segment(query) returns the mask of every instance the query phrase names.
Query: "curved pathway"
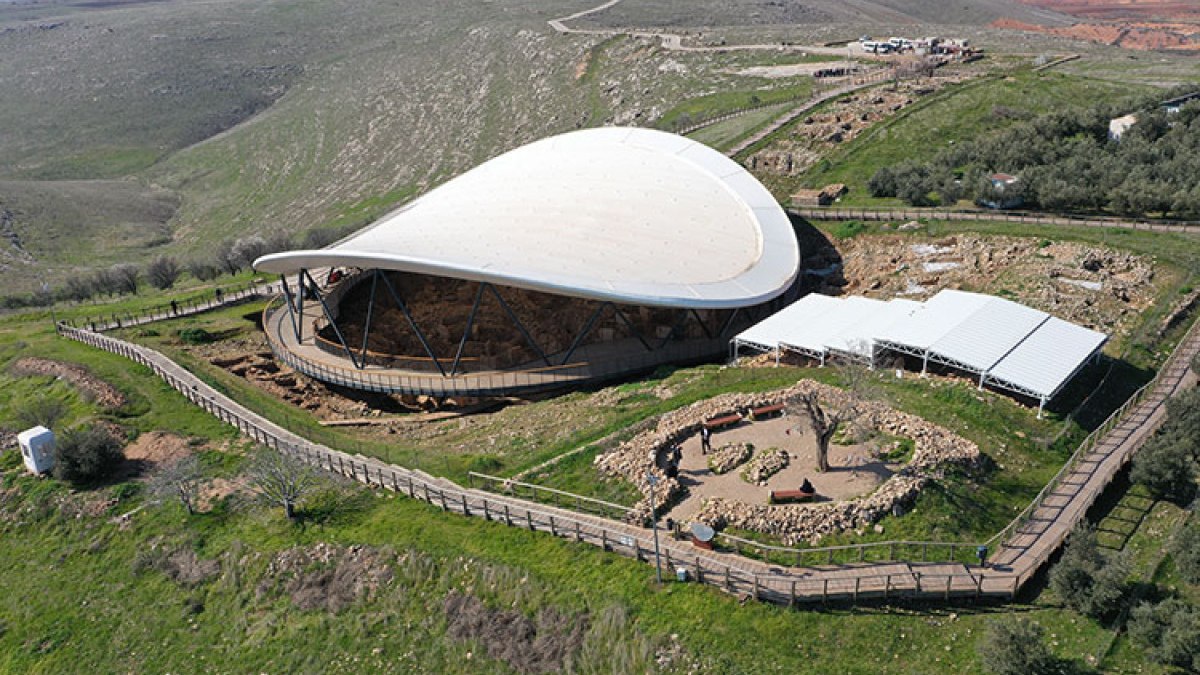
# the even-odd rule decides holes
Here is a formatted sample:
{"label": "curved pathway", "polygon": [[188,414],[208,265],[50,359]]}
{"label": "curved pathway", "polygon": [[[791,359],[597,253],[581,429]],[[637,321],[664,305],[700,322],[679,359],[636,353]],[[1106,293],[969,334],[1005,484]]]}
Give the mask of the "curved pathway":
{"label": "curved pathway", "polygon": [[[1191,357],[1200,351],[1200,322],[1194,325],[1157,377],[1088,439],[1028,509],[992,540],[999,548],[987,569],[956,563],[889,562],[785,568],[727,553],[705,551],[665,535],[659,544],[668,577],[681,572],[694,580],[757,599],[786,604],[817,601],[910,598],[937,599],[993,597],[1010,598],[1042,567],[1101,492],[1163,418],[1165,399],[1196,381],[1188,367]],[[341,452],[309,441],[251,411],[216,390],[156,350],[59,323],[58,330],[64,336],[125,357],[145,366],[184,396],[258,442],[323,469],[350,477],[372,487],[400,492],[446,510],[588,543],[653,563],[654,539],[648,530],[605,518],[457,485],[451,481],[367,457]]]}
{"label": "curved pathway", "polygon": [[1094,227],[1109,227],[1160,232],[1200,233],[1200,222],[1192,221],[1148,220],[1126,220],[1108,217],[1075,217],[1018,213],[999,211],[906,208],[884,209],[825,207],[809,208],[792,207],[787,209],[790,214],[811,220],[827,220],[910,221],[924,219],[995,222]]}

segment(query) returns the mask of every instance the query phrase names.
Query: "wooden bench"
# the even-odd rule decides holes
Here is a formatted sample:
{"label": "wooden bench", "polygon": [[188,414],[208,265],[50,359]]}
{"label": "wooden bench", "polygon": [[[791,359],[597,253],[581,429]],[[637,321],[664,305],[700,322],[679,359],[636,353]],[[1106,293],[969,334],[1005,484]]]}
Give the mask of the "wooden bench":
{"label": "wooden bench", "polygon": [[741,415],[734,413],[708,419],[703,422],[703,426],[711,431],[738,424],[743,420]]}
{"label": "wooden bench", "polygon": [[797,489],[798,490],[772,490],[769,494],[769,503],[774,504],[779,504],[813,500],[816,496],[816,492],[808,492]]}
{"label": "wooden bench", "polygon": [[784,404],[781,403],[777,404],[767,405],[751,408],[749,412],[751,419],[757,420],[762,419],[775,414],[782,414],[785,408]]}

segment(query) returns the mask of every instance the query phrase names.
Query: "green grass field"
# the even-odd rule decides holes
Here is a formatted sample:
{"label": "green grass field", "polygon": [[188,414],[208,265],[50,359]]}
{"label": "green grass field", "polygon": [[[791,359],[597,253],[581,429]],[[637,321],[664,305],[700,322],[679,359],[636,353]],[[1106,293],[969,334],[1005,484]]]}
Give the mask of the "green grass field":
{"label": "green grass field", "polygon": [[[487,639],[459,640],[441,606],[451,591],[472,593],[491,609],[512,608],[531,618],[548,609],[589,619],[567,669],[580,672],[643,672],[655,670],[654,653],[675,650],[666,672],[982,672],[974,649],[990,623],[1021,615],[1043,624],[1055,654],[1109,670],[1161,673],[1109,629],[1058,607],[1053,595],[1035,591],[1015,605],[947,608],[906,606],[790,610],[748,603],[693,585],[655,586],[651,567],[585,546],[456,516],[398,497],[379,498],[351,486],[326,486],[308,502],[300,524],[287,524],[278,510],[235,495],[190,520],[176,504],[152,505],[137,481],[72,492],[54,481],[21,477],[14,452],[0,457],[0,564],[8,570],[0,584],[0,670],[8,672],[74,672],[80,662],[100,671],[158,670],[379,672],[418,669],[445,672],[511,672],[511,663],[489,656]],[[139,431],[172,430],[198,442],[214,475],[235,475],[240,461],[233,433],[128,361],[53,336],[45,313],[0,317],[0,425],[9,425],[12,402],[42,389],[69,402],[71,422],[99,416]],[[1007,398],[952,384],[936,386],[904,380],[880,383],[898,406],[923,414],[976,440],[1007,467],[979,484],[954,478],[923,496],[910,516],[884,520],[886,536],[959,536],[991,530],[1037,489],[1071,449],[1073,431],[1044,447],[1063,427],[1054,417],[1041,422]],[[588,393],[506,410],[498,416],[498,426],[540,420],[527,439],[512,438],[489,454],[505,459],[498,471],[512,473],[572,447],[594,443],[634,421],[720,391],[774,388],[806,373],[833,380],[836,372],[702,368],[673,371],[613,388],[614,403],[603,417],[582,419]],[[391,581],[340,610],[298,609],[286,581],[270,570],[279,551],[322,542],[398,552]],[[64,384],[11,376],[7,364],[26,354],[80,363],[124,392],[131,402],[118,411],[100,411]],[[1124,538],[1139,560],[1136,575],[1171,583],[1169,559],[1156,563],[1155,547],[1178,521],[1178,511],[1157,507]],[[142,329],[139,339],[167,348],[179,326],[198,325],[240,340],[253,334],[254,304]],[[1188,259],[1190,245],[1141,233],[1125,235],[1079,230],[1063,236],[1116,238],[1133,250],[1155,251],[1172,261]],[[186,550],[215,563],[216,574],[197,582],[174,581],[153,553]],[[572,491],[592,481],[589,449],[538,479]],[[276,405],[239,382],[194,362],[192,366],[254,408]],[[460,436],[393,447],[424,453],[497,435],[486,426]],[[316,428],[297,413],[274,411],[303,432]],[[988,231],[990,226],[936,224],[932,237],[958,228]],[[161,295],[122,300],[124,306],[161,302]],[[650,393],[664,383],[677,393],[664,401]],[[549,419],[575,430],[558,438]],[[125,527],[112,518],[139,509]],[[609,486],[606,498],[622,499],[621,486]],[[345,443],[373,443],[347,434]],[[449,464],[455,478],[466,466]]]}

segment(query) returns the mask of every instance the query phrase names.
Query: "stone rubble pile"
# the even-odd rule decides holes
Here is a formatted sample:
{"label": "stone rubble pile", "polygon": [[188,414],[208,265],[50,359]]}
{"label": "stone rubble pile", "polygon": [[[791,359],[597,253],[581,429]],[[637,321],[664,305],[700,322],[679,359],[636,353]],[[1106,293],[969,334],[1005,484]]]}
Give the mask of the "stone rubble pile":
{"label": "stone rubble pile", "polygon": [[790,461],[790,455],[784,450],[777,448],[770,448],[763,451],[757,452],[742,473],[742,478],[747,482],[765,486],[768,479],[775,474],[787,467]]}
{"label": "stone rubble pile", "polygon": [[760,393],[731,393],[704,400],[661,416],[655,425],[595,459],[598,470],[633,482],[644,496],[628,517],[631,522],[647,524],[650,516],[649,485],[645,477],[651,472],[658,477],[653,503],[660,509],[682,497],[683,487],[674,479],[668,479],[658,467],[659,456],[697,432],[706,419],[745,409],[787,401],[800,394],[817,393],[822,405],[837,409],[853,405],[860,412],[855,422],[887,434],[910,438],[915,442],[911,461],[869,495],[845,502],[831,502],[808,505],[753,505],[725,499],[707,499],[696,520],[718,528],[733,527],[776,535],[789,545],[803,541],[814,542],[827,534],[871,525],[890,513],[905,510],[929,482],[941,478],[948,467],[977,468],[983,456],[976,444],[917,416],[895,410],[880,402],[859,400],[843,390],[806,379],[786,389]]}
{"label": "stone rubble pile", "polygon": [[708,465],[711,472],[718,475],[725,474],[746,462],[753,453],[752,445],[745,443],[731,443],[722,446],[711,453],[708,459]]}

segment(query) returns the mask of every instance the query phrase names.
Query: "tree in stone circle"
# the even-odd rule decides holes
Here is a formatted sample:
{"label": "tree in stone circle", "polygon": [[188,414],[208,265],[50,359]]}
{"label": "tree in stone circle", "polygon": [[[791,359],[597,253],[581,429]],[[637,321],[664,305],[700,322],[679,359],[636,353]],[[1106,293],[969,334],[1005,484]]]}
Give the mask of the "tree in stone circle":
{"label": "tree in stone circle", "polygon": [[246,469],[246,473],[251,483],[266,500],[282,507],[288,520],[296,519],[295,509],[298,502],[317,484],[318,476],[311,466],[289,455],[260,447],[251,456]]}
{"label": "tree in stone circle", "polygon": [[167,465],[152,476],[150,484],[152,494],[164,499],[178,499],[189,515],[193,515],[198,507],[200,490],[205,478],[202,466],[195,455],[188,455]]}
{"label": "tree in stone circle", "polygon": [[816,392],[809,392],[796,395],[789,403],[789,407],[802,409],[806,415],[817,442],[817,471],[822,472],[829,471],[828,452],[830,443],[840,426],[856,414],[852,405],[843,409],[835,411],[828,409],[822,405]]}

